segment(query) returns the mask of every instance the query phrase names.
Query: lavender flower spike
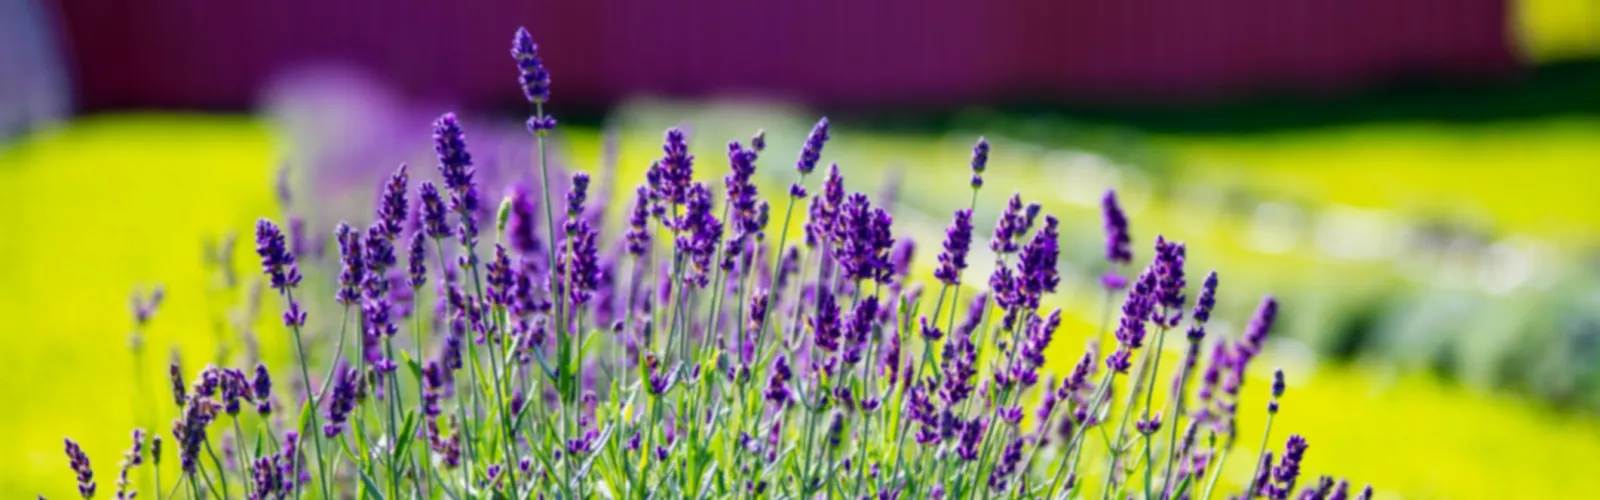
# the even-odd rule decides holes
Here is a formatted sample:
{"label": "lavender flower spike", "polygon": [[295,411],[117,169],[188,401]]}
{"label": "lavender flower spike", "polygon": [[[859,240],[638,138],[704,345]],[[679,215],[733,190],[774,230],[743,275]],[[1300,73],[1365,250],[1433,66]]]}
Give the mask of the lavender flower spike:
{"label": "lavender flower spike", "polygon": [[459,194],[472,186],[474,173],[472,166],[472,158],[466,147],[463,131],[454,113],[446,113],[438,118],[433,124],[433,139],[435,143],[435,151],[439,159],[439,168],[446,189]]}
{"label": "lavender flower spike", "polygon": [[517,63],[519,71],[519,79],[525,96],[530,103],[542,104],[549,101],[550,95],[550,75],[543,65],[542,61],[538,54],[538,47],[525,27],[519,27],[514,36],[511,53]]}
{"label": "lavender flower spike", "polygon": [[446,208],[439,192],[432,181],[423,181],[419,188],[420,215],[424,231],[430,238],[442,239],[451,235],[446,220]]}
{"label": "lavender flower spike", "polygon": [[134,468],[143,463],[143,451],[145,434],[143,429],[133,429],[132,434],[133,444],[125,454],[121,464],[118,479],[116,483],[117,489],[115,496],[116,500],[132,500],[138,493],[130,488],[132,484],[129,478],[129,472]]}
{"label": "lavender flower spike", "polygon": [[1276,319],[1278,306],[1275,298],[1269,295],[1263,298],[1255,314],[1247,326],[1241,340],[1238,350],[1248,359],[1259,353]]}
{"label": "lavender flower spike", "polygon": [[815,168],[820,158],[821,153],[826,142],[829,138],[829,120],[824,116],[814,126],[805,142],[797,163],[797,170],[803,175],[810,174]]}
{"label": "lavender flower spike", "polygon": [[301,279],[293,254],[287,250],[285,238],[279,227],[266,218],[258,220],[256,232],[257,252],[264,272],[270,279],[270,286],[281,293],[287,293],[289,289],[297,286]]}
{"label": "lavender flower spike", "polygon": [[947,285],[959,285],[961,272],[967,267],[966,257],[970,249],[973,227],[971,219],[972,215],[972,210],[957,210],[954,215],[950,226],[947,230],[944,242],[944,250],[938,257],[939,265],[934,274],[935,278]]}
{"label": "lavender flower spike", "polygon": [[378,220],[382,225],[384,231],[390,239],[397,238],[400,234],[407,216],[408,207],[406,194],[409,178],[406,164],[402,163],[384,185],[377,213]]}
{"label": "lavender flower spike", "polygon": [[83,499],[91,499],[94,495],[96,488],[96,484],[93,479],[93,473],[89,459],[78,444],[70,439],[65,439],[65,452],[69,459],[69,465],[75,474],[79,492]]}
{"label": "lavender flower spike", "polygon": [[1102,207],[1106,240],[1106,256],[1108,261],[1114,264],[1126,264],[1132,261],[1131,240],[1128,230],[1128,221],[1119,203],[1115,191],[1107,190],[1102,200]]}
{"label": "lavender flower spike", "polygon": [[983,183],[982,174],[985,172],[990,149],[990,144],[984,137],[980,137],[974,145],[972,150],[971,167],[973,173],[971,179],[971,186],[975,189],[982,187]]}

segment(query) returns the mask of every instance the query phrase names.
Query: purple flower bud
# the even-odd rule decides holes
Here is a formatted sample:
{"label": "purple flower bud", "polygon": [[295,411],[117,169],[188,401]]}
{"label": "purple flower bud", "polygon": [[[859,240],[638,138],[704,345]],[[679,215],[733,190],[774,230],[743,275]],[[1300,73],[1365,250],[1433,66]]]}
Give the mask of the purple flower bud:
{"label": "purple flower bud", "polygon": [[908,238],[902,238],[896,242],[890,254],[889,261],[889,267],[894,277],[902,279],[909,275],[911,265],[915,255],[916,249],[916,245],[915,240]]}
{"label": "purple flower bud", "polygon": [[829,123],[827,118],[823,116],[814,126],[807,138],[797,161],[797,170],[803,175],[810,174],[817,165],[824,146],[829,137]]}
{"label": "purple flower bud", "polygon": [[944,346],[942,365],[942,371],[946,376],[941,394],[947,405],[953,406],[965,400],[972,392],[971,378],[977,374],[977,346],[966,335],[958,335],[952,337]]}
{"label": "purple flower bud", "polygon": [[786,385],[793,375],[786,356],[780,354],[775,361],[765,394],[765,398],[781,407],[791,399],[790,389]]}
{"label": "purple flower bud", "polygon": [[569,217],[576,217],[584,212],[584,204],[587,198],[587,190],[590,183],[590,176],[584,172],[576,172],[572,174],[567,197],[567,210]]}
{"label": "purple flower bud", "polygon": [[1019,294],[1022,298],[1027,309],[1038,309],[1041,296],[1045,293],[1054,293],[1060,280],[1057,264],[1059,254],[1058,237],[1058,220],[1053,216],[1046,215],[1045,225],[1021,251],[1017,267],[1020,289]]}
{"label": "purple flower bud", "polygon": [[980,417],[965,424],[961,430],[959,444],[957,448],[957,454],[964,461],[970,462],[976,460],[978,457],[984,433],[988,425],[986,421]]}
{"label": "purple flower bud", "polygon": [[990,148],[990,144],[984,137],[980,137],[974,145],[972,149],[971,166],[972,171],[976,174],[981,175],[986,169]]}
{"label": "purple flower bud", "polygon": [[1301,436],[1297,434],[1290,436],[1286,444],[1284,453],[1278,465],[1272,468],[1271,475],[1271,483],[1262,490],[1267,496],[1276,500],[1282,500],[1287,499],[1295,484],[1300,472],[1300,466],[1308,446],[1307,441]]}
{"label": "purple flower bud", "polygon": [[430,181],[423,181],[419,188],[419,194],[420,212],[425,233],[432,238],[440,239],[448,237],[451,233],[446,220],[446,208],[440,194],[434,184]]}
{"label": "purple flower bud", "polygon": [[271,413],[270,399],[271,395],[272,383],[269,372],[265,365],[258,363],[251,386],[254,398],[258,406],[258,413],[265,415]]}
{"label": "purple flower bud", "polygon": [[392,175],[383,188],[377,213],[377,217],[388,237],[392,239],[399,236],[403,228],[403,224],[407,217],[408,203],[406,197],[409,178],[406,165],[402,163]]}
{"label": "purple flower bud", "polygon": [[1218,283],[1218,277],[1216,271],[1211,271],[1203,282],[1201,291],[1196,301],[1192,315],[1195,322],[1203,324],[1209,320],[1211,312],[1215,305],[1215,294]]}
{"label": "purple flower bud", "polygon": [[1006,445],[998,462],[992,470],[988,482],[989,486],[993,491],[1002,492],[1007,489],[1008,477],[1014,473],[1022,458],[1022,452],[1024,440],[1019,437]]}
{"label": "purple flower bud", "polygon": [[65,453],[69,459],[69,465],[75,474],[79,493],[86,500],[91,499],[94,495],[96,488],[89,459],[78,444],[70,439],[65,439]]}
{"label": "purple flower bud", "polygon": [[1108,190],[1102,200],[1104,227],[1106,234],[1106,252],[1107,260],[1114,264],[1126,264],[1132,261],[1131,240],[1128,230],[1128,221],[1118,201],[1115,191]]}
{"label": "purple flower bud", "polygon": [[347,418],[356,405],[357,393],[363,383],[362,376],[358,369],[345,365],[342,360],[334,373],[334,381],[331,398],[326,409],[326,422],[323,427],[324,435],[329,438],[337,437],[342,431]]}
{"label": "purple flower bud", "polygon": [[425,234],[419,231],[413,233],[410,241],[408,257],[408,273],[407,284],[414,289],[419,289],[426,284],[427,269],[426,264]]}
{"label": "purple flower bud", "polygon": [[942,253],[938,255],[939,266],[935,271],[934,276],[940,281],[948,285],[959,285],[961,272],[967,267],[966,258],[970,248],[973,228],[971,219],[972,215],[971,210],[958,210],[954,214],[950,227],[947,228]]}
{"label": "purple flower bud", "polygon": [[1259,353],[1276,319],[1278,306],[1275,297],[1268,296],[1263,298],[1255,314],[1246,327],[1239,346],[1239,350],[1246,360],[1253,357]]}
{"label": "purple flower bud", "polygon": [[629,229],[625,236],[628,253],[636,257],[642,257],[650,247],[651,237],[647,228],[649,217],[649,192],[647,187],[641,186],[636,189],[636,198],[629,219]]}
{"label": "purple flower bud", "polygon": [[257,251],[265,275],[269,276],[270,286],[281,293],[287,293],[289,289],[297,286],[301,279],[293,254],[287,249],[284,235],[276,225],[266,218],[258,220],[256,233]]}
{"label": "purple flower bud", "polygon": [[938,327],[931,324],[926,316],[919,317],[919,331],[922,338],[928,342],[935,342],[939,340],[943,337],[943,333]]}
{"label": "purple flower bud", "polygon": [[473,177],[472,158],[466,147],[463,131],[454,113],[446,113],[438,118],[433,125],[433,139],[435,143],[435,151],[439,159],[439,170],[447,190],[457,193],[465,192],[474,185]]}
{"label": "purple flower bud", "polygon": [[1184,292],[1187,283],[1185,278],[1184,267],[1186,256],[1186,246],[1182,243],[1166,241],[1163,237],[1158,235],[1155,246],[1156,258],[1152,265],[1157,278],[1152,299],[1163,309],[1164,314],[1151,317],[1156,322],[1171,327],[1176,326],[1181,318],[1186,299]]}
{"label": "purple flower bud", "polygon": [[1008,203],[1006,208],[999,217],[990,247],[995,253],[1003,255],[1014,253],[1019,249],[1016,240],[1022,236],[1026,222],[1023,212],[1023,206],[1020,192],[1014,192],[1012,196],[1008,199]]}
{"label": "purple flower bud", "polygon": [[519,80],[525,96],[530,103],[544,103],[549,101],[551,81],[549,72],[544,68],[542,61],[538,54],[538,47],[527,30],[520,26],[514,36],[511,53],[516,62],[519,70]]}

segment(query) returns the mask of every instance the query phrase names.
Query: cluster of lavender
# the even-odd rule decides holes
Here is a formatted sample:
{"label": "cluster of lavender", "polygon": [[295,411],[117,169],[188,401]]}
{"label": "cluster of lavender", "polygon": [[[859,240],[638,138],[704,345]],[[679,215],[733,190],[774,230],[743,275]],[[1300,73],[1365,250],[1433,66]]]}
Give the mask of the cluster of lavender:
{"label": "cluster of lavender", "polygon": [[[818,121],[801,150],[779,225],[752,180],[767,138],[729,143],[721,200],[697,176],[686,132],[670,129],[621,230],[607,232],[589,199],[589,175],[573,173],[566,194],[522,188],[505,197],[494,220],[479,221],[481,199],[466,135],[453,113],[432,126],[440,183],[422,180],[413,193],[405,165],[382,183],[374,221],[363,231],[342,223],[336,229],[340,272],[331,278],[338,343],[306,344],[309,314],[294,236],[265,218],[256,227],[256,252],[269,287],[279,296],[296,363],[286,392],[275,393],[270,369],[205,368],[190,385],[176,362],[169,369],[177,415],[170,432],[181,473],[167,492],[154,470],[155,495],[263,499],[302,498],[706,498],[1212,498],[1238,434],[1235,415],[1247,368],[1271,331],[1278,305],[1268,297],[1238,342],[1206,338],[1219,280],[1209,273],[1189,305],[1185,245],[1158,237],[1151,263],[1130,280],[1109,272],[1103,280],[1108,298],[1123,299],[1113,347],[1106,355],[1093,343],[1065,377],[1041,374],[1062,313],[1045,305],[1058,286],[1059,221],[1015,194],[998,215],[990,245],[996,261],[984,291],[962,301],[990,144],[980,139],[973,149],[970,206],[954,212],[930,281],[911,276],[914,242],[896,234],[889,209],[847,190],[841,168],[831,165],[815,197],[805,187],[830,138],[828,121]],[[1307,440],[1293,435],[1275,463],[1268,418],[1256,473],[1238,497],[1347,499],[1349,484],[1328,477],[1296,490]],[[550,78],[528,33],[518,30],[512,47],[524,92],[536,111],[527,123],[537,142],[543,186],[551,186],[544,142],[557,123],[542,108],[550,97]],[[1108,261],[1118,268],[1133,262],[1127,219],[1110,192],[1104,202]],[[1164,407],[1156,408],[1164,341],[1187,321],[1187,350]],[[66,449],[84,499],[96,492],[88,457],[70,440]],[[128,471],[143,462],[144,433],[138,430],[117,482],[118,498],[134,497]],[[788,242],[797,206],[806,205],[803,241]],[[1197,389],[1191,383],[1204,345],[1212,349]],[[1275,416],[1285,387],[1279,371],[1268,413]],[[159,466],[162,440],[156,436],[148,456]],[[924,301],[924,284],[939,287],[932,304]],[[135,308],[142,325],[154,305]],[[416,307],[431,294],[436,308]]]}

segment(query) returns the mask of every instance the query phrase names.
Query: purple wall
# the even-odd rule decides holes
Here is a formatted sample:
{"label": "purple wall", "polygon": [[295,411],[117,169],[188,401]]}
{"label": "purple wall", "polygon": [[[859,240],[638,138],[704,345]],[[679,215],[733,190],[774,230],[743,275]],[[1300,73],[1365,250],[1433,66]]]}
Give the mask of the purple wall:
{"label": "purple wall", "polygon": [[1032,0],[969,2],[946,0],[814,0],[806,2],[719,0],[684,2],[597,0],[564,2],[483,0],[462,8],[459,2],[404,0],[283,0],[252,2],[193,0],[63,0],[60,9],[84,109],[163,106],[236,108],[252,105],[257,92],[278,70],[309,62],[352,61],[415,96],[452,99],[476,105],[511,104],[519,99],[508,49],[514,27],[528,25],[554,74],[555,99],[562,103],[603,104],[638,92],[687,96],[749,91],[833,105],[886,104],[952,105],[1011,97],[1156,101],[1188,100],[1253,90],[1290,88],[1319,93],[1350,88],[1396,76],[1480,77],[1505,74],[1520,66],[1509,35],[1505,0]]}

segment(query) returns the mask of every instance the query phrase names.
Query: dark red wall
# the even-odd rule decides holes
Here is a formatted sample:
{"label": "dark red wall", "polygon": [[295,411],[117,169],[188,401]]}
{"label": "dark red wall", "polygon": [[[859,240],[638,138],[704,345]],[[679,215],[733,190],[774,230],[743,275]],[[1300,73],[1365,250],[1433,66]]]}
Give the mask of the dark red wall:
{"label": "dark red wall", "polygon": [[60,9],[83,108],[90,109],[165,106],[229,108],[251,106],[258,89],[281,69],[308,62],[350,61],[414,94],[480,105],[509,104],[520,99],[508,50],[513,29],[524,24],[535,34],[554,76],[555,100],[587,105],[603,104],[637,92],[688,96],[749,91],[835,105],[884,104],[949,105],[1018,97],[1070,100],[1186,100],[1257,90],[1337,91],[1399,76],[1473,77],[1502,74],[1520,65],[1509,41],[1506,0],[1026,0],[982,2],[943,0],[705,0],[690,2],[595,0],[565,2],[369,0],[63,0]]}

